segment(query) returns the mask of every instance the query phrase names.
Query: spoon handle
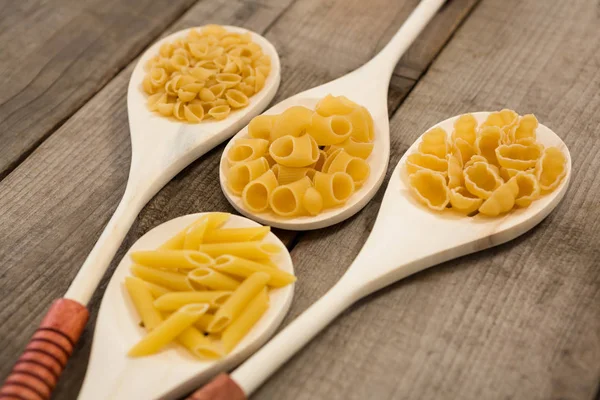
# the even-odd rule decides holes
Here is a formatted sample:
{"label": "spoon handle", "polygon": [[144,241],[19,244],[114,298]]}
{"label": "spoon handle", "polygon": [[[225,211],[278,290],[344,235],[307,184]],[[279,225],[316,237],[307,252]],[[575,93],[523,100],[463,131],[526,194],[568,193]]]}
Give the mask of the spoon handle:
{"label": "spoon handle", "polygon": [[77,302],[67,299],[57,299],[52,305],[21,356],[15,364],[11,372],[0,389],[0,398],[34,400],[48,400],[80,336],[89,317],[89,313],[86,307]]}
{"label": "spoon handle", "polygon": [[[236,385],[247,397],[255,390],[281,366],[312,339],[334,319],[360,297],[347,285],[338,283],[323,296],[234,371],[230,377],[221,375],[211,382],[191,395],[187,400],[222,399],[215,394],[219,388],[230,388]],[[243,400],[245,397],[233,397],[234,400]]]}

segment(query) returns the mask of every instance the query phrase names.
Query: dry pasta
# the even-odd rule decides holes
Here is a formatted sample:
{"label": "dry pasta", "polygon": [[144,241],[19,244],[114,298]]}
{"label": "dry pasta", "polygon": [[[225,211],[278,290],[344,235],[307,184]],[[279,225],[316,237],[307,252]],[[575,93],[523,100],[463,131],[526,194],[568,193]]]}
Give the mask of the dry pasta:
{"label": "dry pasta", "polygon": [[[451,136],[438,126],[423,134],[417,150],[406,157],[405,167],[409,177],[409,186],[415,197],[430,209],[438,211],[450,208],[460,213],[471,216],[477,213],[493,217],[509,212],[515,207],[527,207],[542,195],[557,188],[567,175],[567,157],[558,147],[545,147],[535,139],[539,124],[533,113],[522,116],[511,110],[504,109],[490,114],[480,125],[472,114],[461,115],[455,121]],[[329,150],[325,165],[330,169],[337,163],[341,163],[345,160],[338,161],[337,150]]]}
{"label": "dry pasta", "polygon": [[234,110],[248,106],[251,97],[263,88],[271,68],[270,58],[264,53],[259,45],[253,42],[250,33],[242,34],[228,31],[223,27],[216,25],[208,25],[199,29],[192,29],[186,37],[161,46],[158,55],[150,59],[145,66],[146,74],[142,82],[142,88],[148,96],[147,103],[149,110],[163,116],[191,123],[198,123],[208,119],[223,120]]}
{"label": "dry pasta", "polygon": [[[131,357],[149,356],[163,350],[169,343],[178,343],[199,359],[218,359],[231,352],[259,321],[269,308],[269,294],[271,289],[284,287],[296,281],[294,276],[278,268],[271,258],[282,250],[277,245],[261,242],[271,232],[269,227],[230,228],[224,227],[229,217],[227,213],[210,213],[204,215],[167,241],[159,249],[136,251],[130,255],[136,264],[131,267],[132,276],[126,277],[124,284],[126,291],[146,333],[128,352]],[[194,251],[185,248],[186,238],[192,235],[197,247]]]}
{"label": "dry pasta", "polygon": [[[293,106],[277,115],[263,115],[255,117],[248,125],[248,137],[237,139],[229,148],[226,156],[227,168],[226,173],[228,189],[235,195],[241,197],[243,207],[253,213],[270,212],[282,218],[315,216],[327,209],[342,205],[369,179],[370,171],[369,159],[374,149],[374,122],[368,110],[343,96],[327,95],[317,103],[314,111],[304,106]],[[423,158],[415,160],[415,168],[428,168],[439,169],[447,174],[448,162],[426,153]],[[268,152],[263,152],[264,142],[268,142]],[[265,158],[266,162],[255,161]]]}

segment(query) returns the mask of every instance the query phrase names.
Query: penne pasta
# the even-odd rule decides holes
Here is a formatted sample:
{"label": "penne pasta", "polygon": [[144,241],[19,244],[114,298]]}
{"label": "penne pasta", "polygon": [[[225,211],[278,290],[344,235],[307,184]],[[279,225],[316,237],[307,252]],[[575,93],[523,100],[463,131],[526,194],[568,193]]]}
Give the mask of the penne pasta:
{"label": "penne pasta", "polygon": [[266,312],[269,307],[269,297],[266,290],[263,289],[253,298],[245,309],[243,314],[232,322],[222,333],[222,342],[225,353],[231,352],[239,342],[243,339],[262,316]]}
{"label": "penne pasta", "polygon": [[139,265],[132,265],[131,270],[132,274],[137,277],[149,282],[165,287],[165,288],[177,291],[184,291],[192,289],[186,280],[186,276],[175,272],[165,271]]}
{"label": "penne pasta", "polygon": [[190,271],[188,274],[188,278],[195,283],[203,287],[213,290],[223,290],[230,291],[234,290],[239,286],[240,282],[228,276],[211,268],[203,267]]}
{"label": "penne pasta", "polygon": [[224,304],[231,294],[231,291],[181,291],[177,292],[171,292],[157,298],[153,303],[156,308],[161,311],[171,311],[176,310],[188,304],[199,303],[205,303],[213,310],[218,308]]}
{"label": "penne pasta", "polygon": [[154,299],[155,298],[159,297],[162,295],[170,292],[170,290],[164,287],[150,282],[144,281],[143,280],[144,283],[150,291]]}
{"label": "penne pasta", "polygon": [[[223,352],[220,346],[212,339],[203,335],[196,327],[190,326],[180,333],[176,340],[189,350],[193,354],[199,358],[204,359],[217,359],[223,357]],[[201,315],[196,324],[205,316],[208,314]]]}
{"label": "penne pasta", "polygon": [[243,281],[241,285],[236,289],[222,306],[218,310],[215,314],[213,321],[208,325],[207,332],[214,333],[220,332],[228,326],[233,321],[238,318],[251,299],[253,299],[260,291],[264,290],[269,279],[269,275],[263,272],[256,272]]}
{"label": "penne pasta", "polygon": [[251,241],[247,242],[224,243],[204,244],[200,245],[200,251],[204,252],[212,257],[216,257],[227,254],[254,260],[259,260],[268,259],[281,251],[280,247],[274,244],[268,243],[263,243],[259,241]]}
{"label": "penne pasta", "polygon": [[267,284],[272,287],[283,287],[296,281],[295,276],[270,265],[266,265],[258,262],[229,255],[225,255],[217,258],[216,261],[215,270],[231,275],[243,278],[247,278],[257,272],[267,273],[269,277]]}
{"label": "penne pasta", "polygon": [[153,329],[141,340],[129,350],[128,355],[134,357],[150,355],[155,353],[171,342],[184,331],[195,323],[201,315],[205,313],[208,309],[208,305],[204,304],[189,304],[178,310]]}
{"label": "penne pasta", "polygon": [[138,278],[132,277],[127,277],[125,281],[125,286],[137,312],[141,319],[144,326],[149,332],[161,323],[163,319],[161,314],[153,305],[154,298],[148,286],[146,286],[144,281]]}
{"label": "penne pasta", "polygon": [[216,212],[205,215],[194,225],[186,230],[183,248],[196,251],[200,243],[202,243],[203,238],[206,233],[218,228],[225,224],[231,215],[227,213]]}
{"label": "penne pasta", "polygon": [[202,332],[206,332],[208,326],[212,321],[215,315],[206,313],[207,314],[203,314],[196,322],[194,326]]}
{"label": "penne pasta", "polygon": [[214,264],[214,260],[206,254],[198,251],[186,250],[152,250],[148,251],[137,251],[132,253],[131,256],[132,260],[137,264],[153,268],[174,269],[193,269],[206,266],[210,266]]}
{"label": "penne pasta", "polygon": [[204,237],[204,243],[220,243],[235,242],[252,241],[263,240],[270,231],[270,226],[260,226],[258,227],[242,228],[220,229],[212,231]]}

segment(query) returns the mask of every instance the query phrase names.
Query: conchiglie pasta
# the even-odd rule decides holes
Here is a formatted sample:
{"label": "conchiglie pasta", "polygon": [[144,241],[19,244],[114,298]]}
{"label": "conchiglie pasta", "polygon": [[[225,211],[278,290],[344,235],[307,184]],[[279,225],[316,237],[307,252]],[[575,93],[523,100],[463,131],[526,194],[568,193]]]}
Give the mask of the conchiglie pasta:
{"label": "conchiglie pasta", "polygon": [[279,164],[290,167],[304,167],[317,162],[319,155],[319,151],[316,141],[309,135],[306,134],[300,137],[289,136],[291,135],[281,137],[272,142],[269,148],[269,155]]}
{"label": "conchiglie pasta", "polygon": [[476,152],[474,145],[474,140],[472,144],[461,138],[456,138],[453,143],[454,147],[454,151],[459,155],[462,163],[462,165],[466,164]]}
{"label": "conchiglie pasta", "polygon": [[[221,27],[225,33],[218,32],[214,29],[191,30],[187,37],[178,39],[172,42],[162,44],[157,55],[149,59],[145,64],[146,74],[142,81],[142,90],[149,95],[166,92],[167,98],[163,99],[159,96],[148,101],[148,109],[162,116],[174,118],[191,123],[199,123],[207,119],[222,120],[228,117],[232,110],[247,107],[250,97],[262,90],[270,72],[270,58],[262,52],[262,48],[257,44],[252,42],[252,35],[229,32]],[[158,97],[165,101],[157,102]],[[252,78],[251,84],[246,80]]]}
{"label": "conchiglie pasta", "polygon": [[410,188],[416,196],[416,198],[432,210],[440,211],[445,209],[450,200],[450,192],[447,186],[446,181],[444,176],[430,170],[420,170],[409,176],[409,186]]}

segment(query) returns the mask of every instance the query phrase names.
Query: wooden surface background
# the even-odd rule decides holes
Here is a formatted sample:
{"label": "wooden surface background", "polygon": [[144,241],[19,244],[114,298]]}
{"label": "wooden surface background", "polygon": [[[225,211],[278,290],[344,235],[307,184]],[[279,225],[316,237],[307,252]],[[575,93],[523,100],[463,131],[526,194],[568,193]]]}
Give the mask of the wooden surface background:
{"label": "wooden surface background", "polygon": [[[597,397],[600,373],[600,5],[596,0],[450,0],[397,66],[390,88],[391,170],[409,145],[433,123],[460,113],[510,107],[522,114],[532,112],[561,136],[570,149],[574,167],[572,183],[562,204],[535,229],[510,243],[435,267],[384,289],[353,306],[272,377],[252,398],[263,399],[592,399]],[[282,63],[282,83],[275,102],[353,70],[373,56],[394,34],[418,0],[134,0],[27,0],[1,3],[0,22],[0,288],[0,381],[6,376],[53,299],[61,297],[99,235],[124,191],[130,155],[129,135],[125,103],[126,87],[136,57],[158,37],[182,28],[210,23],[239,25],[264,34],[278,49]],[[277,232],[290,248],[299,280],[292,308],[284,326],[330,288],[360,250],[375,219],[385,185],[373,201],[355,217],[334,227],[307,233]],[[117,256],[149,229],[173,217],[200,211],[233,211],[218,188],[218,163],[222,144],[180,173],[144,208]],[[97,309],[114,263],[90,305],[92,319],[56,391],[55,399],[75,399],[87,365]]]}

